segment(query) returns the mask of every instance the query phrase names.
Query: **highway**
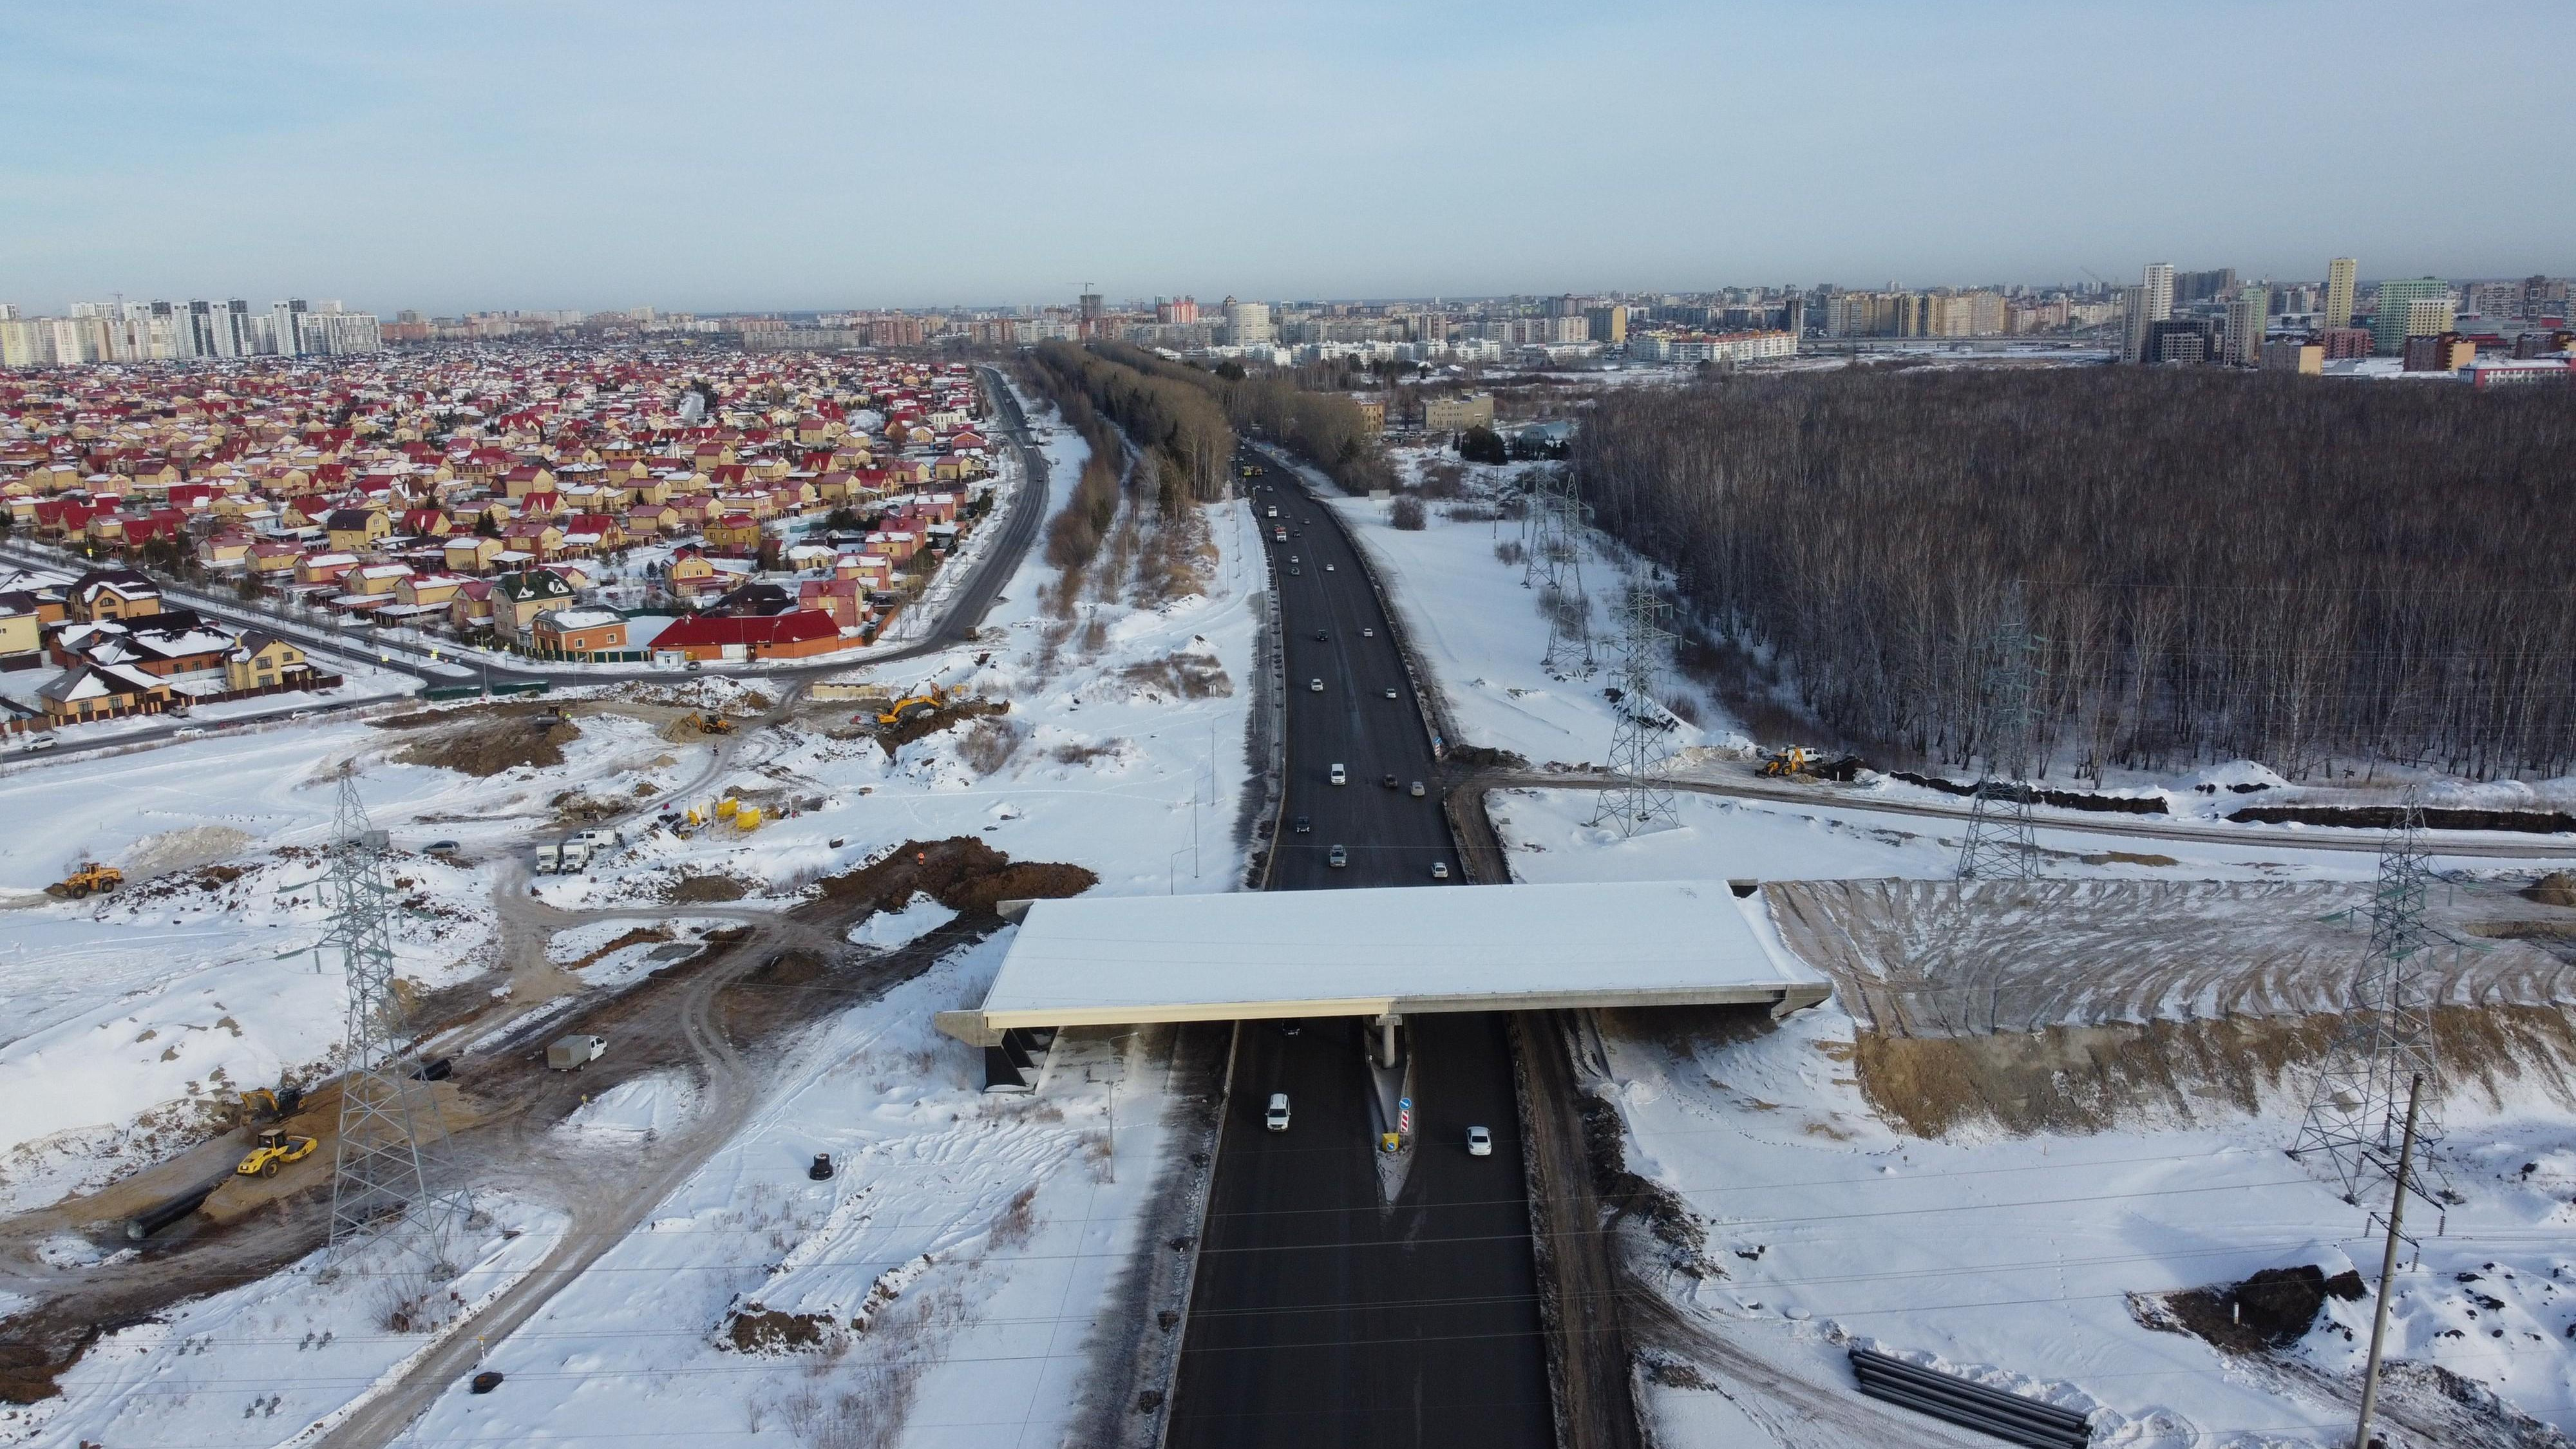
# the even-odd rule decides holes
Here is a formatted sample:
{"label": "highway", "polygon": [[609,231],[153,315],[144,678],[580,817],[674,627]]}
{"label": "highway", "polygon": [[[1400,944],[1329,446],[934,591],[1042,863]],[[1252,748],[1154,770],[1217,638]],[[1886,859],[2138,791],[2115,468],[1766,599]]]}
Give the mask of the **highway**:
{"label": "highway", "polygon": [[[1167,1438],[1172,1446],[1552,1446],[1555,1440],[1507,1026],[1499,1014],[1420,1018],[1406,1027],[1414,1061],[1418,1148],[1394,1208],[1382,1207],[1360,1027],[1354,1020],[1312,1021],[1292,1035],[1276,1025],[1243,1023]],[[1429,741],[1405,669],[1359,555],[1326,510],[1274,466],[1251,493],[1257,511],[1277,504],[1281,519],[1260,518],[1279,596],[1288,683],[1283,831],[1269,881],[1271,890],[1433,884],[1435,861],[1460,880]],[[1261,1116],[1272,1091],[1291,1096],[1291,1130],[1267,1132]],[[1492,1156],[1469,1157],[1463,1140],[1470,1124],[1493,1132]],[[1348,784],[1329,783],[1332,764],[1344,765]],[[1328,863],[1338,843],[1348,865]]]}

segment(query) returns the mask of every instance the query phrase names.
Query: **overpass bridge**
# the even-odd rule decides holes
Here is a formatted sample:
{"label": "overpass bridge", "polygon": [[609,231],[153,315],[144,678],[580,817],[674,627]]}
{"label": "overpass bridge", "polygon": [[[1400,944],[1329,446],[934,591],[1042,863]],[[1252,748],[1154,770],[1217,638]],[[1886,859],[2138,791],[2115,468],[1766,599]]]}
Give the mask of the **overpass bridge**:
{"label": "overpass bridge", "polygon": [[1426,890],[1408,887],[1010,902],[1003,909],[1020,926],[981,1004],[937,1015],[939,1030],[986,1053],[988,1087],[1024,1088],[1032,1062],[1060,1027],[1356,1016],[1377,1028],[1391,1064],[1397,1029],[1408,1016],[1469,1012],[1735,1004],[1768,1005],[1777,1016],[1816,1004],[1831,992],[1827,978],[1792,957],[1725,882],[1679,881],[1565,885],[1503,885]]}

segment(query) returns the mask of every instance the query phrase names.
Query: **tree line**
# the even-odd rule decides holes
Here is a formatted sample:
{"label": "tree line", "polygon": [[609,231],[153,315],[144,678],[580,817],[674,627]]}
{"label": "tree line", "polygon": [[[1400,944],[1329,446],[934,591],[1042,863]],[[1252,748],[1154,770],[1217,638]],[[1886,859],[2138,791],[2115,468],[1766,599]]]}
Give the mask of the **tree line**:
{"label": "tree line", "polygon": [[1106,342],[1095,344],[1094,353],[1155,377],[1192,385],[1215,397],[1234,429],[1254,431],[1300,455],[1353,494],[1394,487],[1394,474],[1358,404],[1340,392],[1312,391],[1300,386],[1296,376],[1269,372],[1251,373],[1229,361],[1213,372],[1172,362],[1129,344]]}
{"label": "tree line", "polygon": [[[1059,340],[1040,343],[1031,354],[1033,366],[1052,380],[1048,389],[1061,403],[1067,393],[1077,393],[1120,428],[1138,449],[1156,455],[1161,507],[1168,513],[1187,503],[1213,501],[1227,496],[1236,438],[1221,404],[1207,389],[1164,373],[1160,361],[1137,349],[1106,346],[1088,350]],[[1138,357],[1154,366],[1138,366]]]}
{"label": "tree line", "polygon": [[1596,523],[1682,576],[1692,604],[1715,631],[1779,655],[1820,722],[1874,748],[1963,768],[1981,757],[1995,713],[1989,689],[2007,620],[2037,638],[2038,767],[2167,769],[2243,757],[2303,780],[2382,760],[2422,764],[2477,778],[2565,774],[2576,765],[2576,404],[2563,388],[2516,397],[2448,386],[2120,369],[2009,372],[1870,369],[1794,376],[1720,377],[1681,391],[1616,390],[1601,398],[1578,432],[1572,461]]}
{"label": "tree line", "polygon": [[1017,369],[1023,382],[1053,399],[1065,424],[1086,440],[1090,450],[1067,502],[1047,524],[1046,560],[1069,576],[1091,564],[1115,520],[1120,501],[1125,449],[1117,430],[1099,415],[1087,394],[1069,377],[1032,363]]}

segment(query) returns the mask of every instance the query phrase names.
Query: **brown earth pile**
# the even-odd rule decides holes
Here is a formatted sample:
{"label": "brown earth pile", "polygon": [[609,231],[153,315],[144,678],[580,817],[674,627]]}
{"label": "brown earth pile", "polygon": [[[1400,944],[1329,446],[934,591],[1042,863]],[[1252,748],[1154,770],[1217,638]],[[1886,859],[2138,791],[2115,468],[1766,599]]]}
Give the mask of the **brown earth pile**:
{"label": "brown earth pile", "polygon": [[974,837],[961,836],[938,841],[906,841],[873,865],[819,881],[824,899],[806,910],[840,919],[859,904],[878,910],[898,910],[917,893],[924,893],[963,915],[990,914],[1002,900],[1063,898],[1078,895],[1097,883],[1097,875],[1085,868],[1067,864],[1015,862]]}
{"label": "brown earth pile", "polygon": [[563,746],[582,735],[577,725],[565,720],[540,729],[524,718],[477,718],[438,730],[410,743],[396,758],[398,762],[453,770],[483,779],[520,766],[551,768],[564,763]]}
{"label": "brown earth pile", "polygon": [[2528,898],[2544,904],[2565,907],[2576,907],[2576,872],[2562,871],[2549,872],[2522,892]]}

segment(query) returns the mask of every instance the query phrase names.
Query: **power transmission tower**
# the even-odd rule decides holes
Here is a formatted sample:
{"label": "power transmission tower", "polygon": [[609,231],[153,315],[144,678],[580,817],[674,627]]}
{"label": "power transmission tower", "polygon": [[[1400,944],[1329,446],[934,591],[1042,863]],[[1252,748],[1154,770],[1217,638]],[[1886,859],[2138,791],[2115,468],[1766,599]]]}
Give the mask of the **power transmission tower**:
{"label": "power transmission tower", "polygon": [[396,1240],[417,1253],[433,1278],[453,1277],[452,1239],[467,1214],[463,1198],[444,1181],[439,1115],[432,1091],[402,1056],[399,1030],[405,1012],[394,991],[395,961],[389,935],[394,889],[383,866],[388,834],[371,826],[351,767],[340,776],[333,846],[319,896],[331,911],[331,927],[323,945],[341,955],[347,978],[346,1062],[336,1140],[330,1244],[335,1259],[378,1240]]}
{"label": "power transmission tower", "polygon": [[1590,826],[1613,826],[1628,837],[1656,822],[1677,824],[1674,791],[1662,780],[1661,765],[1673,754],[1674,719],[1661,704],[1664,652],[1678,637],[1662,625],[1670,604],[1642,582],[1632,584],[1624,610],[1614,666],[1614,730],[1609,763],[1616,782],[1599,793]]}
{"label": "power transmission tower", "polygon": [[1569,471],[1559,470],[1541,476],[1531,492],[1528,516],[1524,586],[1538,588],[1551,627],[1542,665],[1554,674],[1588,678],[1597,667],[1589,626],[1589,601],[1581,574],[1582,534],[1586,522],[1577,484]]}
{"label": "power transmission tower", "polygon": [[2014,593],[1991,638],[1982,692],[1987,712],[1984,745],[1985,767],[1973,792],[1970,815],[1957,869],[1958,879],[2037,879],[2038,856],[2031,810],[2037,793],[2027,777],[2034,748],[2043,640],[2030,633],[2018,591]]}
{"label": "power transmission tower", "polygon": [[2357,976],[2353,1007],[2345,1016],[2313,1089],[2304,1123],[2289,1155],[2304,1161],[2323,1154],[2348,1202],[2382,1211],[2397,1177],[2411,1083],[2420,1077],[2426,1089],[2414,1140],[2423,1157],[2406,1189],[2440,1209],[2449,1189],[2425,1187],[2426,1169],[2438,1180],[2443,1176],[2430,1160],[2442,1139],[2440,1076],[2432,1024],[2433,933],[2422,922],[2431,880],[2419,802],[2409,794],[2383,841],[2372,898],[2369,953]]}

